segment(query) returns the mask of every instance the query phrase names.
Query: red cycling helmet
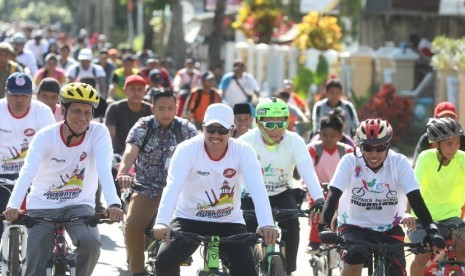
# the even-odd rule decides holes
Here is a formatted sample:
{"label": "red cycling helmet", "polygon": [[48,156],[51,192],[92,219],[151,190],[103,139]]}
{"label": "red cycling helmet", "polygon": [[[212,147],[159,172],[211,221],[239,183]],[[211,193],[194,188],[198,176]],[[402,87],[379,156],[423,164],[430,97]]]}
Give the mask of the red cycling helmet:
{"label": "red cycling helmet", "polygon": [[356,142],[360,144],[374,144],[389,143],[391,140],[393,135],[393,131],[391,126],[388,121],[377,118],[378,119],[368,119],[360,123],[357,129],[356,134]]}

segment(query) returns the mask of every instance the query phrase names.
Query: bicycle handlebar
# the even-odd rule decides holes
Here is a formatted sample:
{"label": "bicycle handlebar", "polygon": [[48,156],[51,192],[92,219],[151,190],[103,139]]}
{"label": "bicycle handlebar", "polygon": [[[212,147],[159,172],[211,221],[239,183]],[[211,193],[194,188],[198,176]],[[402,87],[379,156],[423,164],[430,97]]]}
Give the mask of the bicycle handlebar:
{"label": "bicycle handlebar", "polygon": [[[284,209],[272,208],[272,214],[275,221],[280,222],[293,218],[302,217],[309,217],[310,213],[310,209]],[[256,217],[255,210],[251,209],[244,209],[245,210],[242,210],[244,218],[245,217]]]}
{"label": "bicycle handlebar", "polygon": [[[261,242],[261,237],[255,233],[242,233],[223,237],[219,237],[219,243],[228,243],[249,244],[257,243]],[[197,242],[210,242],[214,235],[200,235],[195,233],[180,231],[172,231],[171,236],[172,240],[191,240]]]}
{"label": "bicycle handlebar", "polygon": [[[19,224],[24,225],[29,228],[30,228],[39,223],[44,222],[56,224],[61,224],[74,222],[83,221],[87,225],[94,227],[98,224],[107,223],[113,223],[113,221],[110,221],[107,217],[100,213],[96,213],[96,214],[88,216],[80,216],[69,218],[63,218],[41,217],[36,217],[30,216],[26,214],[20,214],[17,220],[13,221],[12,224]],[[1,213],[0,217],[5,217]]]}
{"label": "bicycle handlebar", "polygon": [[13,180],[6,178],[0,178],[0,186],[7,185],[15,185],[15,180]]}
{"label": "bicycle handlebar", "polygon": [[416,248],[424,248],[424,246],[421,242],[409,243],[396,243],[392,244],[380,243],[372,243],[365,241],[361,240],[349,239],[345,239],[340,236],[339,235],[337,242],[337,244],[341,246],[343,248],[350,246],[350,245],[363,246],[369,249],[370,250],[377,251],[377,252],[397,249],[405,247]]}

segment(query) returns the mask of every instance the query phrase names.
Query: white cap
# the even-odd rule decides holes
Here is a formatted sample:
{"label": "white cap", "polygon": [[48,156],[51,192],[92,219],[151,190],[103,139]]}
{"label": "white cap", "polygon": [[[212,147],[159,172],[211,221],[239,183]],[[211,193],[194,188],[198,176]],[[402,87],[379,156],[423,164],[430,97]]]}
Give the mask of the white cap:
{"label": "white cap", "polygon": [[218,103],[214,104],[211,104],[207,109],[204,118],[204,125],[207,126],[213,123],[217,123],[221,124],[225,128],[229,129],[233,126],[234,122],[234,116],[232,108],[224,104]]}
{"label": "white cap", "polygon": [[89,61],[93,59],[93,55],[91,49],[85,48],[83,49],[81,49],[78,56],[78,60],[89,60]]}

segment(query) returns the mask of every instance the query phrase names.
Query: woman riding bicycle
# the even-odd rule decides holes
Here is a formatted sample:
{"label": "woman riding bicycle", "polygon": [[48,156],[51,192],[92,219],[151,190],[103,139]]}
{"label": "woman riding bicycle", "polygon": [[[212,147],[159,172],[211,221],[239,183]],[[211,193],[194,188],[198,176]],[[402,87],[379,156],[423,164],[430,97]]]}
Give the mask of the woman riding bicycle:
{"label": "woman riding bicycle", "polygon": [[[356,133],[356,140],[357,146],[353,155],[345,155],[340,162],[336,171],[330,183],[329,193],[323,209],[323,223],[319,225],[320,236],[323,243],[336,243],[338,237],[330,228],[331,220],[338,205],[338,229],[344,238],[364,242],[374,243],[401,244],[404,239],[404,233],[400,225],[403,218],[407,199],[422,222],[428,234],[425,238],[426,243],[440,247],[444,245],[444,239],[438,235],[438,231],[425,204],[421,195],[419,186],[412,169],[406,157],[390,149],[390,142],[394,133],[389,122],[379,119],[367,119],[359,124]],[[344,264],[342,275],[361,275],[363,265],[371,254],[367,248],[355,245],[344,250]],[[406,263],[403,246],[386,253],[387,275],[404,275]]]}
{"label": "woman riding bicycle", "polygon": [[[12,221],[18,219],[19,209],[29,187],[32,187],[27,197],[28,215],[35,217],[64,218],[70,218],[94,214],[95,196],[99,179],[101,183],[108,206],[106,212],[111,220],[118,221],[123,217],[119,199],[117,195],[111,172],[111,168],[113,153],[109,131],[104,125],[92,121],[93,113],[99,102],[99,96],[96,90],[89,85],[81,83],[70,83],[62,88],[60,92],[61,105],[65,120],[61,122],[46,127],[37,132],[30,145],[29,150],[4,214],[7,220]],[[99,257],[101,244],[98,229],[81,223],[67,225],[68,232],[75,245],[79,247],[76,254],[77,268],[77,275],[91,275]],[[53,238],[52,229],[46,225],[39,225],[31,228],[28,236],[27,259],[26,275],[34,275],[41,276],[46,274],[46,264]]]}
{"label": "woman riding bicycle", "polygon": [[[465,152],[459,150],[460,146],[460,138],[464,133],[460,124],[455,120],[451,118],[430,119],[427,125],[428,140],[435,146],[435,149],[426,150],[420,154],[415,167],[415,174],[422,189],[422,194],[426,204],[431,213],[433,220],[438,222],[441,225],[458,225],[464,222],[460,217],[461,213],[461,208],[465,203],[464,190],[465,192]],[[459,261],[465,261],[465,227],[454,230],[453,239],[454,238],[456,258]],[[423,275],[426,265],[431,256],[431,253],[416,254],[410,269],[410,275]],[[421,240],[425,233],[424,229],[420,225],[416,225],[416,217],[412,217],[406,221],[406,225],[412,230],[408,232],[410,240],[414,242]]]}

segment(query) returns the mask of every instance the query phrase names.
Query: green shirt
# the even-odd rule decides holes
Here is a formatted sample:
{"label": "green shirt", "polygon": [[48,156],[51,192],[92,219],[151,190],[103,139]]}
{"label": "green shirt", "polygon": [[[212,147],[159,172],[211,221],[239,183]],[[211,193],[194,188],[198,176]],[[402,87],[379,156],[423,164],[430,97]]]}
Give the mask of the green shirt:
{"label": "green shirt", "polygon": [[461,207],[465,204],[465,152],[458,150],[451,162],[446,166],[442,166],[439,172],[437,170],[439,166],[439,162],[436,149],[431,149],[422,152],[419,157],[414,171],[421,188],[421,193],[434,221],[439,221],[453,217],[461,217]]}

